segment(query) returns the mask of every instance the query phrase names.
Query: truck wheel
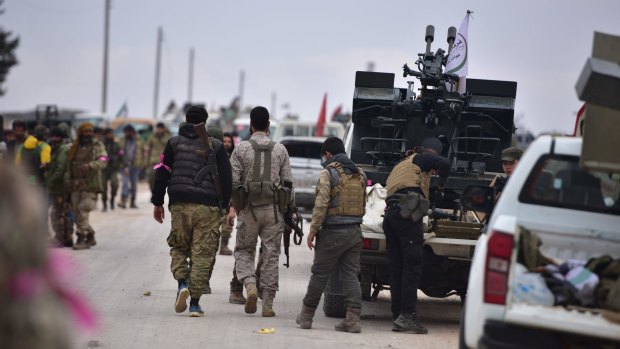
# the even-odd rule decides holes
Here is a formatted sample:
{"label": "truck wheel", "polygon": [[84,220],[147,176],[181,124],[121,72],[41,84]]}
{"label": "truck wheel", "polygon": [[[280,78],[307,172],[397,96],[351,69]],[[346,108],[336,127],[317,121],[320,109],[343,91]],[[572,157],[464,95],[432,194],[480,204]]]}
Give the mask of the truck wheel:
{"label": "truck wheel", "polygon": [[346,314],[345,298],[344,295],[334,294],[330,293],[329,285],[324,292],[324,296],[323,309],[325,316],[329,317],[344,318]]}
{"label": "truck wheel", "polygon": [[465,328],[464,324],[465,318],[465,304],[463,303],[460,325],[459,329],[458,348],[461,349],[469,349],[466,344],[465,341]]}
{"label": "truck wheel", "polygon": [[362,299],[366,301],[371,301],[371,289],[373,276],[373,272],[371,267],[362,264],[360,275],[360,285],[361,289]]}

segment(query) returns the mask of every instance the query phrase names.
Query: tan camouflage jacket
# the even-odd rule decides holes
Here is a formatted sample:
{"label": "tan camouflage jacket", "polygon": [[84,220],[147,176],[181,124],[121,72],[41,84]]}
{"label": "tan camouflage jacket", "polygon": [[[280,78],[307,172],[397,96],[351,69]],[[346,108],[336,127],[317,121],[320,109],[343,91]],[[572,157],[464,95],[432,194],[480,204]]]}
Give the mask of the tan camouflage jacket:
{"label": "tan camouflage jacket", "polygon": [[331,177],[328,170],[324,169],[320,174],[316,189],[315,205],[313,209],[310,231],[312,233],[318,233],[326,217],[331,198]]}
{"label": "tan camouflage jacket", "polygon": [[[251,145],[248,141],[244,141],[236,146],[230,158],[232,172],[233,190],[241,185],[247,185],[251,179],[253,174],[254,155],[254,151]],[[285,147],[277,142],[274,146],[271,157],[271,182],[280,184],[286,181],[292,182],[293,180],[288,153]],[[271,141],[265,132],[256,132],[249,138],[260,144],[266,144]],[[293,204],[294,202],[294,195],[291,195]]]}

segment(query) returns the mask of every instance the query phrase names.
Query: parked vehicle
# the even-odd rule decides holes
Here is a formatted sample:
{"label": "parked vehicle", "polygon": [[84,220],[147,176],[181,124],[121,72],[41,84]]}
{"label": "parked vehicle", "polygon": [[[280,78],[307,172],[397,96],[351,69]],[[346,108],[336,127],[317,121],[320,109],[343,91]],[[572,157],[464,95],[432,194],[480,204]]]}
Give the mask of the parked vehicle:
{"label": "parked vehicle", "polygon": [[[239,142],[247,140],[251,137],[250,126],[250,117],[242,117],[234,120],[233,124],[234,128],[234,133],[236,136],[235,143],[239,143]],[[275,132],[278,124],[276,121],[270,120],[270,125],[269,129],[270,133],[270,138],[274,141],[273,135]]]}
{"label": "parked vehicle", "polygon": [[[607,255],[614,259],[620,259],[620,173],[589,172],[579,166],[582,144],[582,138],[543,136],[535,140],[528,148],[508,182],[494,208],[485,234],[480,236],[473,257],[461,327],[459,348],[620,348],[620,308],[615,311],[601,309],[606,303],[597,298],[595,308],[571,305],[553,306],[560,302],[559,294],[545,295],[546,285],[540,286],[523,285],[522,276],[530,259],[525,256],[539,253],[552,264],[568,261],[575,263]],[[541,245],[535,244],[533,253],[529,242],[533,236],[540,240]],[[541,274],[527,273],[532,279]],[[607,319],[615,315],[615,322]],[[532,293],[524,296],[523,291]],[[463,198],[466,205],[469,199]]]}
{"label": "parked vehicle", "polygon": [[[317,136],[316,122],[291,119],[284,119],[279,122],[272,135],[272,139],[275,141],[279,141],[284,137],[313,137]],[[323,129],[323,137],[336,137],[343,139],[345,131],[344,126],[339,122],[325,122]]]}
{"label": "parked vehicle", "polygon": [[296,206],[301,210],[311,211],[314,206],[316,186],[320,173],[323,169],[320,162],[320,151],[325,138],[311,137],[284,137],[280,139],[280,143],[285,146],[288,152],[293,176]]}

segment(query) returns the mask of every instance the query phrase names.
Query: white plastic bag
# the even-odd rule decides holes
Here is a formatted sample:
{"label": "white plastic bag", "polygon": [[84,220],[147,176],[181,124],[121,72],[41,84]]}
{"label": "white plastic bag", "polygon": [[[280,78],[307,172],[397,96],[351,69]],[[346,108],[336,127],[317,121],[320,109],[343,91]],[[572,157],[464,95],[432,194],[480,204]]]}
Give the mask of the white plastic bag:
{"label": "white plastic bag", "polygon": [[548,288],[542,276],[538,273],[530,273],[522,264],[515,264],[515,275],[511,287],[511,300],[515,303],[523,303],[535,305],[550,306],[554,306],[554,296]]}

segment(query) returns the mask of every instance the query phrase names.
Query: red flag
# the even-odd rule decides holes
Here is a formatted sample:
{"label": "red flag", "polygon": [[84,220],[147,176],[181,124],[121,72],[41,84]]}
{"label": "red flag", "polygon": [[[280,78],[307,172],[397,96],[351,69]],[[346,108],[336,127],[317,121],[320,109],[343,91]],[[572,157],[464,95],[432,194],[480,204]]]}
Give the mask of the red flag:
{"label": "red flag", "polygon": [[342,111],[342,105],[339,105],[333,112],[331,116],[331,121],[334,121],[335,117],[341,113]]}
{"label": "red flag", "polygon": [[582,136],[583,134],[583,123],[585,120],[585,114],[586,104],[585,102],[579,110],[576,117],[574,129],[573,136]]}
{"label": "red flag", "polygon": [[327,94],[325,92],[322,104],[316,127],[316,136],[318,137],[322,137],[323,135],[323,131],[324,125],[326,121]]}

